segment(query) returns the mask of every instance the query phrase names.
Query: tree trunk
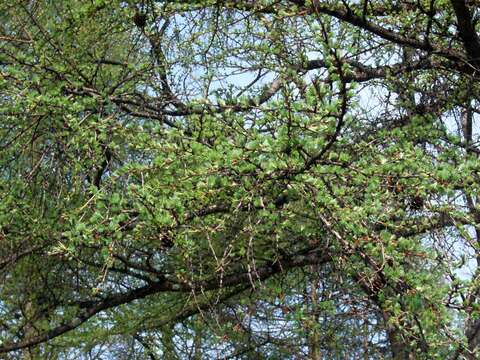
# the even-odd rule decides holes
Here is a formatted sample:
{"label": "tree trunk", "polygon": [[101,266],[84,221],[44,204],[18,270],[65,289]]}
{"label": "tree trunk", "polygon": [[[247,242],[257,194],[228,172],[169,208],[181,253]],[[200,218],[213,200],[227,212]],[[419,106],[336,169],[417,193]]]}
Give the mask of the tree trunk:
{"label": "tree trunk", "polygon": [[168,360],[175,360],[178,358],[175,350],[173,326],[170,326],[166,325],[162,330],[162,335],[163,355],[163,359]]}
{"label": "tree trunk", "polygon": [[318,296],[317,291],[318,285],[318,281],[316,268],[312,266],[311,270],[314,277],[310,283],[310,291],[311,311],[310,318],[312,326],[309,336],[308,340],[309,346],[309,359],[316,360],[320,360],[322,359],[319,345],[320,341],[320,337],[318,325],[318,321],[319,321],[317,313],[318,301]]}

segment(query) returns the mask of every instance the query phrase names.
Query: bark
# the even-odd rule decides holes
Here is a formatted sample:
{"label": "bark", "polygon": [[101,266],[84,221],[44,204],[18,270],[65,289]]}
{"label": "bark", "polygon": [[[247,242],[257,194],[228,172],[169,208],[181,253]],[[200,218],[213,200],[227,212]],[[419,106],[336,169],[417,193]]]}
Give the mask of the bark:
{"label": "bark", "polygon": [[[35,307],[32,301],[29,301],[25,307],[25,311],[26,315],[29,319],[27,323],[24,328],[25,336],[27,338],[32,338],[39,334],[35,327],[33,321],[34,323],[35,311]],[[38,346],[32,346],[22,350],[22,360],[40,360],[40,352]]]}
{"label": "bark", "polygon": [[162,338],[163,352],[163,356],[162,358],[166,360],[174,360],[178,359],[178,357],[175,350],[174,335],[173,327],[168,325],[162,329]]}
{"label": "bark", "polygon": [[313,327],[309,335],[308,344],[309,342],[309,359],[316,360],[322,360],[320,345],[320,337],[318,325],[319,323],[319,318],[317,314],[318,310],[318,296],[317,291],[319,282],[316,269],[312,265],[311,271],[313,278],[310,283],[310,291],[311,311],[311,315],[310,315]]}
{"label": "bark", "polygon": [[407,346],[399,333],[396,329],[392,329],[388,331],[388,336],[393,360],[414,360],[414,355]]}
{"label": "bark", "polygon": [[202,330],[202,324],[201,317],[197,315],[197,319],[195,321],[195,327],[194,348],[194,360],[201,360],[202,358],[202,347],[201,349],[203,333]]}

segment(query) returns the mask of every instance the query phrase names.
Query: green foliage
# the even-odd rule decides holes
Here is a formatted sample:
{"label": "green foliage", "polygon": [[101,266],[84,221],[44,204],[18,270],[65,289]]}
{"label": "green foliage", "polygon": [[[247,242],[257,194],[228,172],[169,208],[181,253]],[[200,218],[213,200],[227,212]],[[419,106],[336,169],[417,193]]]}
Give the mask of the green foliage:
{"label": "green foliage", "polygon": [[4,1],[0,7],[0,353],[25,358],[204,358],[415,359],[476,358],[479,296],[477,274],[479,169],[476,122],[480,41],[464,35],[476,22],[462,11],[462,1],[378,2],[292,1]]}

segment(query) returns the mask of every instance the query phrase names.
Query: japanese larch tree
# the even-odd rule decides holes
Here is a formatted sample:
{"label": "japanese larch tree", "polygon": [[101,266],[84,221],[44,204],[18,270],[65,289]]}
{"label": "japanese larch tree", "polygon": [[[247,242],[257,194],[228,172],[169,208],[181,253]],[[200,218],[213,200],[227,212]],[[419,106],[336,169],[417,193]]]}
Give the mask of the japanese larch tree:
{"label": "japanese larch tree", "polygon": [[480,359],[480,175],[478,118],[480,109],[480,71],[479,2],[475,0],[199,0],[195,1],[125,0],[2,0],[0,8],[0,357],[13,359]]}

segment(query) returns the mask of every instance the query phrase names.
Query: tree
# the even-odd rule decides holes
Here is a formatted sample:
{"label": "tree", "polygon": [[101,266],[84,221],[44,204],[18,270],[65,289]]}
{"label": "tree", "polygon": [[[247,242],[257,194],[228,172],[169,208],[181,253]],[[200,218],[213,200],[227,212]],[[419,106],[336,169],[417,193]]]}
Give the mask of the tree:
{"label": "tree", "polygon": [[0,351],[8,358],[101,358],[150,359],[255,358],[479,359],[479,190],[478,132],[480,40],[477,34],[478,2],[460,0],[376,1],[231,0],[161,1],[83,1],[16,0],[0,3],[0,149],[0,241]]}

